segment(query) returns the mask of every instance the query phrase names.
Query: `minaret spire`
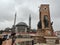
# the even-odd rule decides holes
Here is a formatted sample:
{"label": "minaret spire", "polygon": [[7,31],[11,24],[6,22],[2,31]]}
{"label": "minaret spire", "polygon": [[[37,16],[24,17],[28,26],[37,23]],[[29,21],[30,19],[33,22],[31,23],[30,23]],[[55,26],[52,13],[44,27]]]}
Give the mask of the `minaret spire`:
{"label": "minaret spire", "polygon": [[29,29],[31,29],[31,13],[29,16]]}
{"label": "minaret spire", "polygon": [[15,13],[14,23],[14,27],[16,23],[16,11]]}
{"label": "minaret spire", "polygon": [[14,23],[13,27],[14,29],[13,28],[14,32],[16,32],[15,28],[16,30],[16,13],[15,11]]}

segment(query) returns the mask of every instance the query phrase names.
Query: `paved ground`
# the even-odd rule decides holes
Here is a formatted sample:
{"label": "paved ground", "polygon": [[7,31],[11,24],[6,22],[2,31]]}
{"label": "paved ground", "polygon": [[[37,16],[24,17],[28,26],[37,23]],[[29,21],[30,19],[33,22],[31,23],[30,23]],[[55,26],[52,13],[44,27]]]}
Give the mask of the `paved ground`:
{"label": "paved ground", "polygon": [[60,44],[48,44],[40,43],[42,44],[37,43],[37,44],[34,45],[60,45]]}
{"label": "paved ground", "polygon": [[[11,45],[12,41],[11,43],[11,39],[4,41],[2,45]],[[34,45],[60,45],[60,44],[48,44],[40,43],[42,44],[37,43],[37,44]],[[15,45],[15,44],[14,43],[14,45]]]}

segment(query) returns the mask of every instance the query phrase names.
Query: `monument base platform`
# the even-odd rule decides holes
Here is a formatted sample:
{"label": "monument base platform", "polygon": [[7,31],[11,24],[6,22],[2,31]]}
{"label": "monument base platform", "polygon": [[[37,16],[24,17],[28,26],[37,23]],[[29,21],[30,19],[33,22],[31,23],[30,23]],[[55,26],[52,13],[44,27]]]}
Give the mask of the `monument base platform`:
{"label": "monument base platform", "polygon": [[57,37],[55,36],[44,36],[45,40],[46,38],[46,43],[49,44],[55,44],[56,42]]}

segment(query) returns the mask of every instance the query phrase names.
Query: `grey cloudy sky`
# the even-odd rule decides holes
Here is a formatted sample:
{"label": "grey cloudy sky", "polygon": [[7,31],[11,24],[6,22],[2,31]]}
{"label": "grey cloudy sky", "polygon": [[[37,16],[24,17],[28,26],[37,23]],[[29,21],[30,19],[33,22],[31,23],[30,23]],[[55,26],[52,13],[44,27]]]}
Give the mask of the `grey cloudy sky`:
{"label": "grey cloudy sky", "polygon": [[60,5],[60,0],[0,0],[0,29],[5,29],[7,27],[12,27],[13,23],[14,17],[15,12],[17,12],[17,20],[16,25],[17,23],[23,21],[21,22],[26,22],[28,26],[29,21],[28,23],[29,19],[28,21],[29,17],[29,14],[31,14],[32,18],[32,28],[37,28],[37,24],[39,19],[38,15],[39,17],[39,8],[38,7],[42,4],[49,4],[50,5],[50,9],[51,21],[55,22],[53,24],[54,31],[55,30],[60,30],[60,8],[59,10],[60,6],[59,3]]}

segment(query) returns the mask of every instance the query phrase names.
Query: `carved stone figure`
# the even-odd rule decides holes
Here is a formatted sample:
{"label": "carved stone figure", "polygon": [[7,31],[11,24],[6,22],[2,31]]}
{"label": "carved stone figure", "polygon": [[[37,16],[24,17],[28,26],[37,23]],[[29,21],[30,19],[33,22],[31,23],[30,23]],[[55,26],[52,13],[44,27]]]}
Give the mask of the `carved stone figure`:
{"label": "carved stone figure", "polygon": [[40,20],[38,23],[38,28],[41,29],[42,29],[42,25]]}
{"label": "carved stone figure", "polygon": [[44,21],[45,27],[48,27],[48,17],[46,16],[44,16]]}

